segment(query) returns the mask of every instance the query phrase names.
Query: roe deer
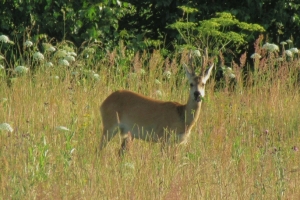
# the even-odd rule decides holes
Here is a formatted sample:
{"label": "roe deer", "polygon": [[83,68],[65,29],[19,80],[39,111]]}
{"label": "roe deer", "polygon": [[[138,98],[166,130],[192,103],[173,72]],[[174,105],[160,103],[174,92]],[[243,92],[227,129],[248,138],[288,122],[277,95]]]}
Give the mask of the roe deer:
{"label": "roe deer", "polygon": [[101,151],[111,139],[120,131],[123,142],[122,140],[121,150],[127,148],[128,143],[132,138],[136,138],[148,141],[167,143],[170,139],[170,132],[175,133],[177,143],[181,144],[186,143],[192,129],[199,117],[202,99],[205,94],[205,85],[211,74],[214,64],[212,64],[206,72],[203,71],[201,76],[197,76],[194,71],[194,69],[188,69],[186,65],[186,75],[188,79],[190,87],[189,97],[186,104],[182,104],[175,102],[170,102],[157,100],[126,90],[119,90],[111,94],[105,99],[100,108],[102,119],[103,130],[100,147]]}

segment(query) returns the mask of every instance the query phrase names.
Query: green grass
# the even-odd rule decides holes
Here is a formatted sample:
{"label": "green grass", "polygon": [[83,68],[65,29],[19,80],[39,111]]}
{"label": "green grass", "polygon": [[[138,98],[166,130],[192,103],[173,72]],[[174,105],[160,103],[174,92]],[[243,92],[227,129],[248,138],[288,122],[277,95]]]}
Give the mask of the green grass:
{"label": "green grass", "polygon": [[[0,123],[8,123],[14,128],[14,132],[0,131],[0,199],[297,199],[300,195],[299,185],[300,181],[300,153],[292,148],[300,147],[299,123],[300,119],[300,101],[299,86],[294,82],[295,73],[290,70],[283,71],[277,70],[268,75],[268,79],[255,80],[257,84],[249,86],[238,85],[234,91],[227,87],[215,90],[213,80],[209,82],[199,121],[193,130],[189,144],[180,150],[176,158],[161,153],[159,144],[153,144],[135,140],[131,151],[122,158],[118,158],[119,138],[114,138],[102,152],[97,154],[96,149],[99,145],[101,133],[101,121],[99,108],[103,100],[115,89],[129,89],[157,99],[185,102],[188,96],[188,87],[183,77],[176,72],[181,66],[177,63],[169,63],[172,74],[170,79],[164,79],[163,72],[164,61],[156,51],[147,63],[141,58],[134,57],[132,63],[137,72],[141,67],[146,70],[146,74],[137,73],[134,77],[128,78],[128,73],[115,71],[111,62],[88,63],[101,76],[97,82],[88,78],[72,78],[73,68],[62,68],[51,70],[42,69],[31,75],[17,76],[10,87],[6,84],[5,78],[0,78],[0,100],[7,97],[7,101],[0,103]],[[58,125],[67,127],[70,131],[57,130]],[[161,90],[162,95],[157,95],[156,90]],[[59,79],[53,79],[54,75],[59,75]],[[154,80],[159,80],[161,84]]]}

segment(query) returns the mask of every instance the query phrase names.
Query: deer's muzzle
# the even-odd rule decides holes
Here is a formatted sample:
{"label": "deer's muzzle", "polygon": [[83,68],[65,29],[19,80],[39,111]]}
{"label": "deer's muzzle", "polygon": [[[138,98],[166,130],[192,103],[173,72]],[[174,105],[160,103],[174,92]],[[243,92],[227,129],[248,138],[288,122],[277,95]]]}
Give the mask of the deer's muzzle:
{"label": "deer's muzzle", "polygon": [[202,99],[201,93],[199,91],[195,91],[194,93],[194,97],[195,101],[200,102]]}

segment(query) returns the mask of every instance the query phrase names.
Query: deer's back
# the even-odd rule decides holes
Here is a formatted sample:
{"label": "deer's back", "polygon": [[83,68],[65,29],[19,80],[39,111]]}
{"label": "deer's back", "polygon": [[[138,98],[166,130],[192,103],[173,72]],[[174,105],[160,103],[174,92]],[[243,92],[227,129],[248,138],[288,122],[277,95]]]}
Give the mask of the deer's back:
{"label": "deer's back", "polygon": [[124,90],[120,90],[113,93],[107,97],[101,106],[101,113],[103,119],[108,118],[117,118],[117,114],[120,121],[120,123],[129,125],[137,125],[145,127],[152,127],[153,129],[172,128],[170,129],[179,128],[183,125],[184,121],[184,105],[174,102],[166,102],[158,100],[153,99],[130,91]]}

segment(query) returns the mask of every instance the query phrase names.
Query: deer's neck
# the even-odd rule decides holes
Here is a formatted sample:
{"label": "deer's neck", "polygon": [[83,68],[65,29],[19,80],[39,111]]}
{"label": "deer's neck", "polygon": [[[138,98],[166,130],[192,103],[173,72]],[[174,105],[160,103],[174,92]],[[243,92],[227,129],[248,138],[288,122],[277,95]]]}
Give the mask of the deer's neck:
{"label": "deer's neck", "polygon": [[197,121],[199,117],[201,108],[201,100],[200,102],[196,102],[193,98],[190,97],[185,107],[185,120],[186,128],[188,132],[190,131]]}

